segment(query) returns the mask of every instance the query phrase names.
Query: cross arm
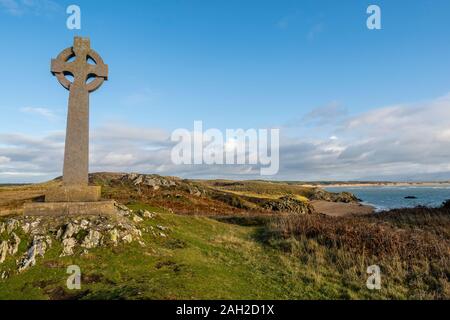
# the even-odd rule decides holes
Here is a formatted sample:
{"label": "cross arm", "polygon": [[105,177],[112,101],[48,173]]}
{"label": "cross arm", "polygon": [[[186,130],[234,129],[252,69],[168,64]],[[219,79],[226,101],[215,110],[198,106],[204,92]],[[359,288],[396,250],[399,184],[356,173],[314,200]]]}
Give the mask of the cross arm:
{"label": "cross arm", "polygon": [[106,81],[108,78],[108,65],[104,64],[98,64],[96,65],[89,65],[88,72],[88,74],[95,75],[93,76],[104,78]]}

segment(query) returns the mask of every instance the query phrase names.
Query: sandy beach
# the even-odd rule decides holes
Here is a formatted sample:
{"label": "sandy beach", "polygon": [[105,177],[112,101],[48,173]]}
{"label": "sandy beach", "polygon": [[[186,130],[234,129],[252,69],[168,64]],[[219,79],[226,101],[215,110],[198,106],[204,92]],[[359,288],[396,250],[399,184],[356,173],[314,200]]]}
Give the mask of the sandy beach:
{"label": "sandy beach", "polygon": [[316,211],[319,213],[324,214],[329,216],[340,217],[348,215],[359,214],[369,214],[374,213],[375,209],[373,207],[357,203],[341,203],[322,201],[312,201],[311,203]]}

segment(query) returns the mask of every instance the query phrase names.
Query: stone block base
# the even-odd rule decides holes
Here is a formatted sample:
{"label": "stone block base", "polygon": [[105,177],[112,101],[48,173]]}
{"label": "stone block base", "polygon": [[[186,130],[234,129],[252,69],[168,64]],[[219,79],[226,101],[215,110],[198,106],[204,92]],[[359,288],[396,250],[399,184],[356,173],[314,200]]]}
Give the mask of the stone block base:
{"label": "stone block base", "polygon": [[54,202],[96,202],[100,200],[101,196],[101,186],[61,186],[47,190],[45,197],[45,202],[53,203]]}
{"label": "stone block base", "polygon": [[24,216],[78,216],[89,215],[93,216],[106,215],[113,215],[118,212],[114,200],[109,201],[89,202],[56,202],[34,203],[25,204],[24,209]]}

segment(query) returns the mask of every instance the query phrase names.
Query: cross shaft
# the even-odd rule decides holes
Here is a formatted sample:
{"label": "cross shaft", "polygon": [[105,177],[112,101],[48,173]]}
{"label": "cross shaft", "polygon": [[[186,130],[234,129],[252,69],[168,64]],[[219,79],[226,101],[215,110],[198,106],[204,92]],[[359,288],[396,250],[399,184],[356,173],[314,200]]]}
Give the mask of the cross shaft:
{"label": "cross shaft", "polygon": [[[102,59],[95,51],[90,48],[90,41],[86,38],[75,37],[73,47],[65,49],[59,54],[57,58],[52,60],[51,67],[51,71],[57,78],[63,87],[70,91],[69,100],[67,124],[65,147],[63,178],[63,182],[65,186],[88,186],[89,156],[89,94],[99,88],[108,77],[108,66],[104,64]],[[69,81],[66,77],[68,75],[74,76],[73,82]],[[92,60],[95,64],[90,64],[88,60]]]}

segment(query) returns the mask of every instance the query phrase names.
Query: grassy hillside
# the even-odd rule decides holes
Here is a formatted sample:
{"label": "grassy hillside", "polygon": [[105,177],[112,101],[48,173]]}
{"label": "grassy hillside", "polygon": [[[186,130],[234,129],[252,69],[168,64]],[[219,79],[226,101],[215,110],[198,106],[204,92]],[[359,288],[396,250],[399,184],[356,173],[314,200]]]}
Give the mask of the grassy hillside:
{"label": "grassy hillside", "polygon": [[[113,248],[97,248],[84,255],[60,258],[61,247],[54,246],[43,259],[38,260],[37,265],[26,272],[12,276],[6,280],[0,280],[0,299],[285,299],[345,297],[351,296],[370,297],[370,293],[365,290],[362,281],[360,289],[352,293],[332,281],[327,279],[328,275],[317,276],[317,270],[306,270],[297,264],[296,259],[262,243],[258,239],[262,227],[246,227],[220,222],[209,218],[181,216],[162,211],[145,205],[137,204],[130,206],[135,209],[142,208],[161,212],[156,219],[144,223],[154,226],[163,225],[171,229],[167,238],[144,237],[146,245],[145,249],[136,243]],[[70,291],[66,289],[65,284],[67,278],[66,267],[73,264],[80,265],[82,272],[82,291]],[[10,267],[14,264],[13,259],[8,259],[5,265],[0,265],[0,270]],[[25,251],[26,246],[21,246],[21,252]]]}
{"label": "grassy hillside", "polygon": [[[55,245],[33,268],[0,281],[0,299],[393,299],[421,298],[426,299],[450,299],[449,282],[449,242],[448,233],[450,222],[448,209],[434,214],[417,212],[414,221],[427,220],[426,226],[423,230],[409,218],[376,217],[339,219],[316,216],[297,216],[283,215],[277,218],[262,217],[258,219],[243,217],[225,218],[221,221],[204,217],[180,216],[143,204],[135,204],[129,206],[135,210],[142,208],[160,212],[156,218],[142,222],[146,227],[161,225],[169,228],[166,238],[144,235],[145,247],[133,243],[111,248],[97,248],[84,255],[79,252],[71,257],[60,258],[61,247]],[[379,264],[382,269],[382,291],[371,291],[366,288],[366,267],[371,264]],[[82,272],[82,291],[68,291],[65,286],[67,276],[66,267],[73,264],[80,265]],[[441,231],[427,232],[435,220],[441,225]],[[11,268],[15,262],[12,258],[0,266],[0,270]],[[24,252],[27,246],[23,243],[19,251]],[[25,239],[27,235],[19,234]]]}
{"label": "grassy hillside", "polygon": [[[438,209],[418,208],[364,216],[329,217],[318,214],[278,211],[308,204],[309,197],[331,196],[311,188],[266,182],[192,181],[166,177],[112,174],[98,174],[91,177],[91,183],[103,185],[103,197],[117,199],[135,212],[146,210],[157,213],[155,217],[134,221],[132,216],[126,218],[143,230],[156,230],[142,233],[142,242],[121,243],[116,246],[103,245],[86,251],[77,246],[73,255],[61,257],[63,248],[54,229],[47,232],[53,243],[43,257],[38,257],[36,265],[22,272],[17,272],[17,263],[30,247],[33,237],[19,227],[14,231],[21,240],[17,254],[8,254],[5,261],[0,264],[0,299],[414,299],[450,299],[450,204]],[[38,200],[48,184],[43,185],[0,188],[0,201],[4,193],[5,207],[13,207],[11,214],[20,214],[20,204],[31,199]],[[82,273],[82,290],[71,291],[66,288],[67,268],[70,264],[80,266]],[[367,267],[375,264],[381,267],[382,290],[367,290]],[[0,241],[10,241],[11,235],[6,229],[0,232]],[[86,237],[86,233],[80,232],[75,238]],[[0,217],[0,224],[8,219]]]}

